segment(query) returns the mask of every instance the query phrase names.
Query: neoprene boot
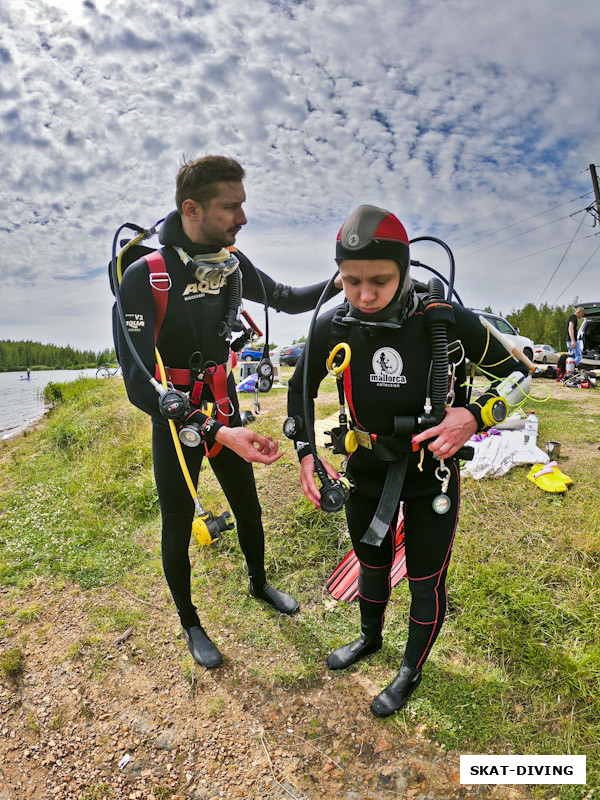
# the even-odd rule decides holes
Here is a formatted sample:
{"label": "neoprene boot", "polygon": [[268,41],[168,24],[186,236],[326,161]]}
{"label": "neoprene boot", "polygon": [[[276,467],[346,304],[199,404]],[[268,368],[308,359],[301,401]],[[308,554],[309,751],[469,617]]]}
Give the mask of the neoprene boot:
{"label": "neoprene boot", "polygon": [[291,615],[297,612],[299,608],[299,603],[294,597],[287,593],[278,590],[272,587],[266,582],[259,588],[251,579],[249,583],[249,591],[250,595],[269,604],[279,612],[284,614]]}
{"label": "neoprene boot", "polygon": [[183,629],[188,648],[194,659],[201,665],[208,669],[214,668],[218,666],[222,663],[222,656],[215,644],[210,639],[200,624]]}
{"label": "neoprene boot", "polygon": [[379,717],[386,717],[395,713],[405,705],[409,698],[421,681],[422,675],[421,669],[412,668],[404,660],[401,668],[394,680],[374,699],[370,707],[373,714]]}
{"label": "neoprene boot", "polygon": [[[361,633],[360,638],[348,644],[341,646],[328,657],[326,662],[328,667],[333,670],[345,669],[364,657],[379,650],[382,646],[382,631],[386,604],[382,602],[374,602],[367,600],[361,595],[359,599],[361,622]],[[369,577],[369,572],[365,570],[364,565],[361,564],[361,572],[359,578],[359,592],[361,588],[365,591],[365,576]]]}
{"label": "neoprene boot", "polygon": [[382,638],[381,633],[371,634],[363,632],[358,639],[350,643],[337,648],[333,653],[328,656],[326,663],[329,669],[334,670],[345,669],[364,657],[379,650],[382,646]]}

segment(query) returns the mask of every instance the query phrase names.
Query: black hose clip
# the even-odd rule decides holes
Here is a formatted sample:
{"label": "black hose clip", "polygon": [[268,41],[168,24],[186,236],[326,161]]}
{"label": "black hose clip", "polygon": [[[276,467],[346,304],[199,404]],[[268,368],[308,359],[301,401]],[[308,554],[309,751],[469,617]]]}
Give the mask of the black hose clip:
{"label": "black hose clip", "polygon": [[347,424],[341,424],[341,425],[324,432],[332,439],[324,445],[327,449],[331,449],[333,453],[345,456],[350,452],[348,448],[348,437],[349,429]]}

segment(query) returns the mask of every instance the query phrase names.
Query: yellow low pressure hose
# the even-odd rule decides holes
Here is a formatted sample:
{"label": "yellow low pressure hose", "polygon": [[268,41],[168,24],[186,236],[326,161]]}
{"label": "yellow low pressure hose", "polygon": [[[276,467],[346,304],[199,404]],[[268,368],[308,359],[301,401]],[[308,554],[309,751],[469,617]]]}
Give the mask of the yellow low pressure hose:
{"label": "yellow low pressure hose", "polygon": [[147,232],[139,234],[130,241],[126,243],[119,253],[117,261],[117,272],[119,284],[121,283],[122,279],[122,258],[124,254],[130,247],[135,245],[141,241],[147,238],[151,235]]}
{"label": "yellow low pressure hose", "polygon": [[[205,514],[203,510],[189,472],[178,436],[174,421],[169,419],[168,421],[175,448],[181,469],[182,473],[199,514],[200,515]],[[161,381],[163,388],[168,389],[167,380],[163,362],[158,350],[155,346],[155,355],[159,370]]]}

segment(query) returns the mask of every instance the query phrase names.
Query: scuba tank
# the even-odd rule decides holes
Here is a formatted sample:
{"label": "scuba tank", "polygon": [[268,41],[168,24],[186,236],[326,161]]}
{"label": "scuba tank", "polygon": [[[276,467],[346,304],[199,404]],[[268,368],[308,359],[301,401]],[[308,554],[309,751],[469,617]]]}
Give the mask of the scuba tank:
{"label": "scuba tank", "polygon": [[575,366],[576,368],[575,359],[571,356],[567,356],[565,363],[565,379],[573,376],[575,372]]}

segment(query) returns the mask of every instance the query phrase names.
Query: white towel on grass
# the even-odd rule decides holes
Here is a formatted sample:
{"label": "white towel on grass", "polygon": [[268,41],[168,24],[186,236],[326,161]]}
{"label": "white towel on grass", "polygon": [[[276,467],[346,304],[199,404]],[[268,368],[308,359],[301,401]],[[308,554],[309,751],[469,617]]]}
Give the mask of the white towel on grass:
{"label": "white towel on grass", "polygon": [[524,433],[520,431],[505,430],[498,435],[491,435],[479,442],[473,441],[468,442],[475,450],[474,458],[466,463],[461,471],[461,475],[478,479],[485,477],[496,477],[506,474],[513,466],[523,464],[546,464],[549,460],[549,456],[536,445],[524,443]]}

